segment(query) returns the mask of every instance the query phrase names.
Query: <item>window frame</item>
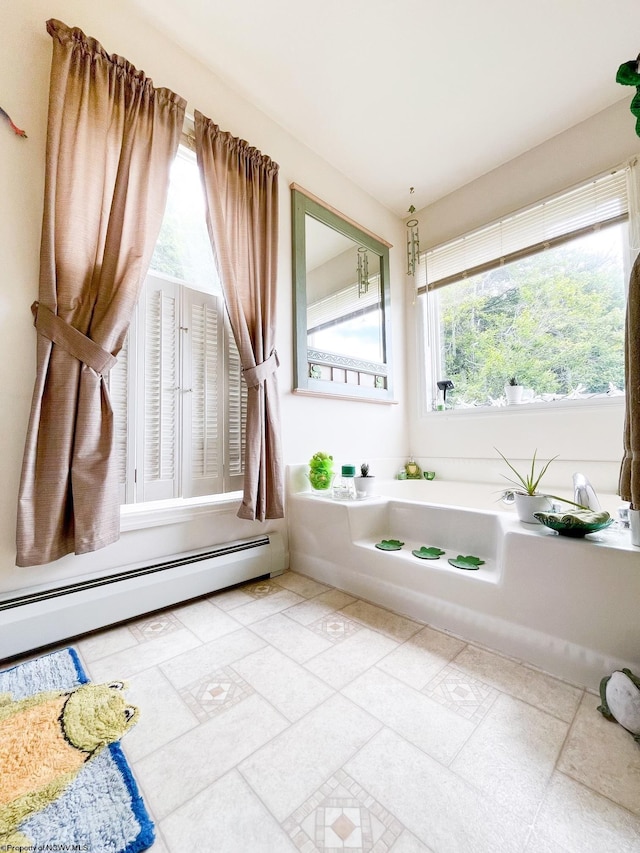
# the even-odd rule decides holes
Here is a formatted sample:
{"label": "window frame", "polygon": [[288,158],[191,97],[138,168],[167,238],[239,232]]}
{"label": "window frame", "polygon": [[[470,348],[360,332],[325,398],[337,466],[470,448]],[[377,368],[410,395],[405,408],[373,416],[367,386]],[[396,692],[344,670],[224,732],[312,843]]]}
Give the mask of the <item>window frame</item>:
{"label": "window frame", "polygon": [[[430,296],[440,289],[477,274],[495,269],[503,264],[533,256],[549,248],[569,243],[602,227],[626,223],[630,226],[623,231],[623,276],[626,295],[632,262],[629,237],[632,215],[629,184],[630,164],[624,164],[494,221],[423,251],[420,256],[420,279],[417,283],[416,298],[418,305],[418,334],[421,345],[420,376],[422,415],[467,416],[471,414],[491,416],[496,413],[520,414],[577,408],[624,407],[624,394],[608,396],[604,394],[580,398],[560,398],[550,401],[525,401],[515,406],[483,404],[438,410],[436,406],[437,390],[436,382],[442,378],[442,337],[437,311]],[[495,227],[506,221],[569,195],[577,190],[588,187],[599,180],[621,173],[626,176],[625,198],[626,204],[625,212],[558,235],[548,240],[541,240],[506,254],[498,253],[492,259],[429,282],[429,255],[438,250],[461,243],[464,239]]]}

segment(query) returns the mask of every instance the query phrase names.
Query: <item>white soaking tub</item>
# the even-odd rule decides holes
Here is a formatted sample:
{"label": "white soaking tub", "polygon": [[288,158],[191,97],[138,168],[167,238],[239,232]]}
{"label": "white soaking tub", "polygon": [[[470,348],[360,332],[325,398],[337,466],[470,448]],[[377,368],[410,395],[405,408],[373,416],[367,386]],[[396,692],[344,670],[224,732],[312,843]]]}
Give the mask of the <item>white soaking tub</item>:
{"label": "white soaking tub", "polygon": [[[382,481],[378,486],[379,496],[361,501],[341,502],[303,492],[288,495],[290,564],[292,569],[388,608],[515,657],[579,685],[596,689],[602,676],[624,666],[640,672],[640,549],[631,545],[629,531],[613,527],[581,539],[564,538],[542,526],[524,524],[499,501],[500,490],[492,486],[438,481]],[[475,572],[452,567],[447,560],[460,555],[479,556],[485,563]],[[435,546],[446,552],[438,560],[421,560],[411,553],[422,546]],[[397,539],[405,543],[400,551],[381,551],[374,546],[383,539]]]}

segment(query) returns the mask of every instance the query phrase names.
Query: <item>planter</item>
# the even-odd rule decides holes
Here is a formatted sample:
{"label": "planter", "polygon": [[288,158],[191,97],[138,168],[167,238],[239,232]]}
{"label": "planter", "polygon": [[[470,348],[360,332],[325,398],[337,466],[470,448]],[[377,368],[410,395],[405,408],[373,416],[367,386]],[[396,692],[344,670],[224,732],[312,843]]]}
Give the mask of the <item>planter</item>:
{"label": "planter", "polygon": [[375,482],[375,476],[361,477],[354,477],[354,479],[357,497],[359,499],[370,497],[374,494]]}
{"label": "planter", "polygon": [[522,400],[523,393],[524,387],[520,385],[505,385],[504,389],[507,402],[508,405],[519,404]]}
{"label": "planter", "polygon": [[530,524],[540,524],[539,520],[534,517],[534,513],[539,512],[547,512],[551,510],[551,502],[547,495],[541,494],[528,495],[522,492],[514,492],[516,510],[520,521]]}

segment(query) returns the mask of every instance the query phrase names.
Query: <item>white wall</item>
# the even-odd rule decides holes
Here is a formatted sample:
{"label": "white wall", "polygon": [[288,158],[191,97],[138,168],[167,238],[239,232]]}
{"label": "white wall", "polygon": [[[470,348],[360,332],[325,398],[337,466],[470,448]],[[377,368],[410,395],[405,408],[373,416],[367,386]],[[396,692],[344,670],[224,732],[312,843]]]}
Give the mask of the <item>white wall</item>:
{"label": "white wall", "polygon": [[[560,460],[551,467],[544,484],[570,485],[572,471],[584,470],[599,490],[616,492],[619,463],[622,455],[623,401],[610,405],[540,411],[529,409],[424,414],[421,407],[420,351],[417,308],[407,304],[408,328],[413,329],[408,346],[410,421],[410,448],[418,459],[442,474],[460,479],[475,478],[490,482],[500,482],[500,473],[507,471],[492,448],[497,447],[509,458],[528,459],[537,447],[541,459],[560,454]],[[420,222],[422,249],[437,245],[623,163],[640,151],[640,141],[635,134],[635,120],[629,111],[629,97],[452,193],[416,214]],[[473,157],[473,143],[470,139],[469,156]]]}
{"label": "white wall", "polygon": [[[265,525],[237,520],[235,511],[203,517],[193,522],[124,533],[121,542],[87,557],[67,557],[43,568],[16,569],[14,565],[16,500],[23,448],[35,370],[36,335],[31,322],[30,304],[37,298],[38,263],[44,172],[44,161],[51,40],[44,29],[47,18],[57,18],[99,40],[108,52],[121,54],[152,77],[157,86],[166,86],[188,99],[188,112],[198,108],[225,129],[248,140],[280,164],[280,222],[278,328],[279,374],[285,460],[290,463],[306,462],[317,449],[332,451],[338,462],[404,454],[407,442],[402,345],[403,231],[398,219],[230,89],[204,67],[142,20],[127,0],[93,3],[82,0],[9,0],[0,5],[0,78],[3,84],[0,104],[29,135],[27,141],[14,136],[4,122],[0,122],[0,249],[2,260],[2,287],[0,293],[0,449],[2,484],[0,492],[0,594],[222,541],[247,537],[276,528],[285,531],[283,521]],[[363,225],[401,248],[391,250],[394,355],[396,360],[395,383],[399,405],[392,406],[302,397],[292,395],[292,325],[290,211],[289,185],[293,180]]]}

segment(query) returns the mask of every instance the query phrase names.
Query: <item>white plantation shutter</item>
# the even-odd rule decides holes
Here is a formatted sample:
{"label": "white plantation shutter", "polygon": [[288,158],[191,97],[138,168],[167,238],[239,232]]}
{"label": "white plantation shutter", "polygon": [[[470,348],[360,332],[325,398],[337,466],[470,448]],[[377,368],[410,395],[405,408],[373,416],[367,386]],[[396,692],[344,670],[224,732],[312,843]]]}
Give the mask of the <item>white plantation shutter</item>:
{"label": "white plantation shutter", "polygon": [[183,292],[183,317],[185,321],[183,345],[183,478],[183,497],[193,497],[216,493],[223,490],[222,439],[223,384],[221,375],[223,363],[222,351],[223,339],[219,300],[214,296],[184,287]]}
{"label": "white plantation shutter", "polygon": [[118,483],[121,503],[127,502],[130,498],[130,487],[132,463],[128,451],[128,435],[131,428],[131,408],[129,404],[129,383],[128,379],[130,367],[130,341],[131,331],[126,337],[115,366],[111,370],[109,376],[109,393],[114,416],[114,451],[116,459]]}
{"label": "white plantation shutter", "polygon": [[143,304],[144,336],[141,385],[144,389],[144,426],[142,432],[143,445],[138,454],[138,459],[142,461],[143,474],[138,469],[138,486],[142,488],[142,500],[151,501],[177,497],[178,465],[178,395],[180,386],[179,379],[179,322],[178,285],[155,276],[148,276]]}
{"label": "white plantation shutter", "polygon": [[226,370],[227,387],[226,400],[227,404],[226,453],[228,468],[228,489],[240,489],[242,485],[242,477],[244,470],[247,400],[247,388],[242,372],[242,368],[239,353],[232,333],[227,324],[226,331],[227,372]]}

